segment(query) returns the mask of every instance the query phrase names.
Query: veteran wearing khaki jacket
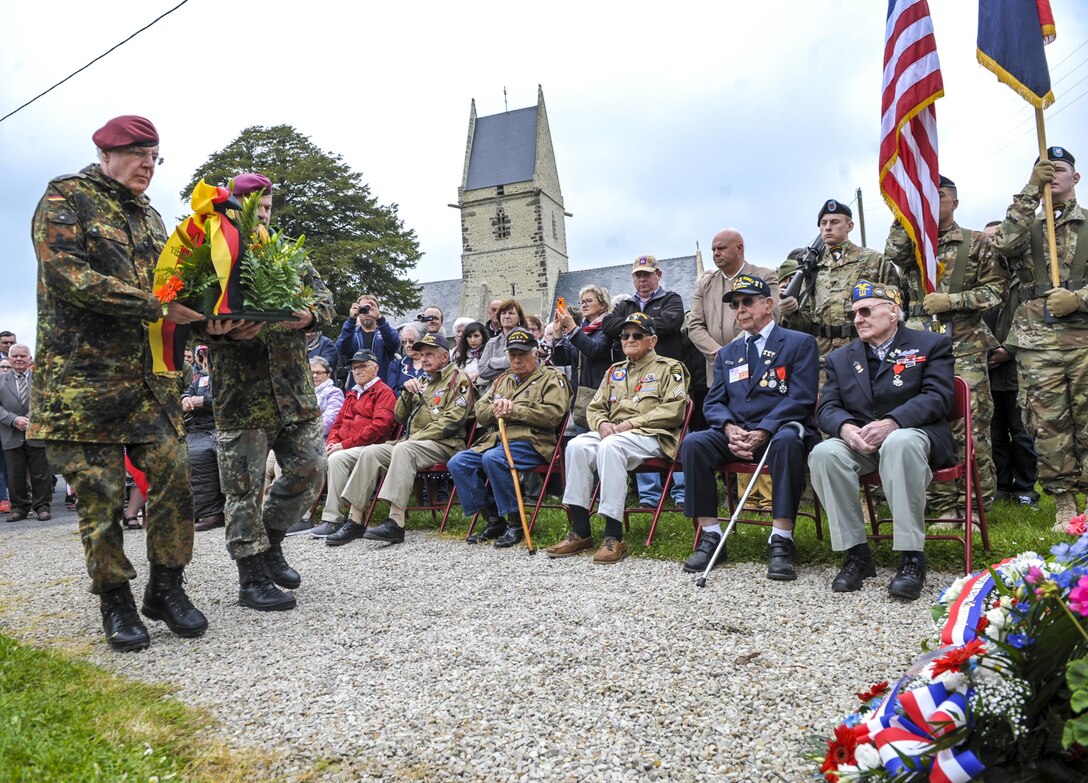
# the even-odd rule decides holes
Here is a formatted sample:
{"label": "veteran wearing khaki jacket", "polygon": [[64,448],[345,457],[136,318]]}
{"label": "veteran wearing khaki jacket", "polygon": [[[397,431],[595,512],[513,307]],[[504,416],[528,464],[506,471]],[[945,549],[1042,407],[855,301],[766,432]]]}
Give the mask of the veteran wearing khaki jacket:
{"label": "veteran wearing khaki jacket", "polygon": [[596,395],[587,408],[587,420],[592,431],[572,439],[566,450],[567,483],[563,500],[570,513],[572,528],[566,539],[546,550],[549,557],[567,557],[593,545],[589,520],[589,506],[597,474],[601,482],[599,512],[605,521],[604,540],[593,561],[602,564],[616,563],[627,556],[628,548],[622,537],[622,518],[627,489],[627,471],[649,458],[673,458],[678,450],[679,434],[688,402],[689,371],[681,362],[660,356],[653,350],[657,340],[652,319],[643,313],[633,313],[625,319],[620,337],[626,360],[612,365],[607,372]]}
{"label": "veteran wearing khaki jacket", "polygon": [[[511,455],[517,469],[524,470],[547,462],[555,450],[556,432],[570,407],[571,393],[568,381],[560,372],[539,362],[536,339],[525,329],[518,327],[506,334],[506,349],[511,367],[498,377],[487,394],[475,406],[477,425],[483,431],[471,448],[456,454],[448,463],[465,515],[471,516],[478,512],[486,513],[487,525],[483,531],[468,537],[468,543],[480,543],[495,539],[495,547],[504,548],[518,544],[523,537],[514,483],[498,431],[498,419],[504,420]],[[490,491],[485,486],[485,480],[490,482]]]}
{"label": "veteran wearing khaki jacket", "polygon": [[[336,546],[361,537],[393,543],[403,542],[406,509],[417,472],[434,464],[448,461],[455,453],[465,448],[466,426],[473,403],[473,386],[467,375],[450,362],[448,341],[443,334],[427,333],[412,348],[421,354],[424,374],[406,382],[394,411],[396,420],[405,427],[402,436],[397,442],[370,445],[364,448],[340,497],[351,504],[349,520],[325,540],[327,545]],[[390,503],[390,516],[379,525],[364,530],[362,519],[382,471],[388,474],[377,497]]]}

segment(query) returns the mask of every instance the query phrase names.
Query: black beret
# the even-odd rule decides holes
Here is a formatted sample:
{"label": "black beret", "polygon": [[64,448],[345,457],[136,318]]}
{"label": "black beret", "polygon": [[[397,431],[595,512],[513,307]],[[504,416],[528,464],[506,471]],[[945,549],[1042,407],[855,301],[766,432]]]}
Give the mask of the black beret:
{"label": "black beret", "polygon": [[826,214],[841,214],[852,219],[852,211],[848,205],[834,199],[830,199],[825,201],[819,213],[817,220],[817,225]]}

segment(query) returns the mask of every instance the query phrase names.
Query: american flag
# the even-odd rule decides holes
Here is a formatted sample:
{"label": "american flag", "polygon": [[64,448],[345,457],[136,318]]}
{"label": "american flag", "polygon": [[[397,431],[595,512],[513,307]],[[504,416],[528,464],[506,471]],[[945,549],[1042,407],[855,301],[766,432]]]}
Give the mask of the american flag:
{"label": "american flag", "polygon": [[943,84],[927,0],[889,0],[884,60],[880,151],[879,155],[881,192],[890,208],[913,241],[925,292],[933,292],[938,279],[936,248],[938,225],[938,144],[934,102],[943,95]]}

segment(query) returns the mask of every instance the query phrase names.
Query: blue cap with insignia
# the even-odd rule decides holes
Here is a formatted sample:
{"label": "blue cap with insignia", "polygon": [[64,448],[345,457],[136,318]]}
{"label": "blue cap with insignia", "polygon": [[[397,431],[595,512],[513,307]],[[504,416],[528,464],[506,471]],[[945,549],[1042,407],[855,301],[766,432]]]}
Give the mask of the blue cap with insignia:
{"label": "blue cap with insignia", "polygon": [[844,215],[848,218],[852,219],[852,212],[849,206],[841,202],[834,199],[828,199],[822,206],[818,216],[817,225],[826,214]]}
{"label": "blue cap with insignia", "polygon": [[880,299],[892,302],[901,307],[901,296],[897,287],[873,282],[862,279],[857,281],[852,290],[852,301],[856,302],[866,299]]}
{"label": "blue cap with insignia", "polygon": [[771,294],[770,288],[764,280],[756,276],[747,274],[743,274],[737,276],[734,280],[731,290],[725,293],[722,298],[723,303],[728,303],[737,295],[756,295],[770,298]]}

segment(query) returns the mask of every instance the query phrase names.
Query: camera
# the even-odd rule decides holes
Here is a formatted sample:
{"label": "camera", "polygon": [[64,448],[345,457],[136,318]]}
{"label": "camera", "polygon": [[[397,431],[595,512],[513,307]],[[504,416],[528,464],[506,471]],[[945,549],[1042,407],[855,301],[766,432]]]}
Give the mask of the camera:
{"label": "camera", "polygon": [[364,305],[360,308],[360,312],[365,315],[370,313],[371,307],[368,305]]}
{"label": "camera", "polygon": [[429,315],[423,314],[425,313],[421,313],[416,316],[416,322],[427,323],[433,322],[438,320],[438,316]]}

